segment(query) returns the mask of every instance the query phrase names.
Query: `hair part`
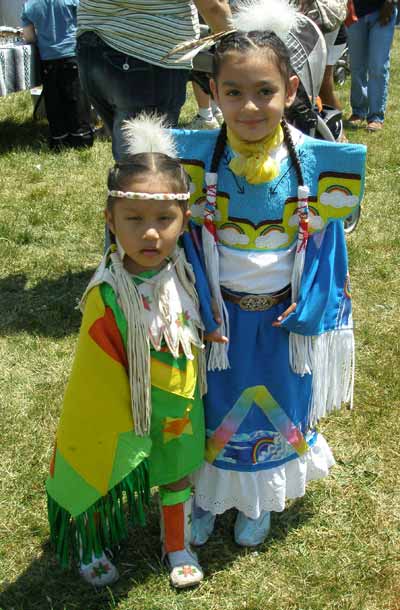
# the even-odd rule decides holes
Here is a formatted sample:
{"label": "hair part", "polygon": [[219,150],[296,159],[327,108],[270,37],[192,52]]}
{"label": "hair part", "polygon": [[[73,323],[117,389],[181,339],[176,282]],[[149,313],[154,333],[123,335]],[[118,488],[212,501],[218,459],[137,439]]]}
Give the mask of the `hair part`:
{"label": "hair part", "polygon": [[289,52],[286,46],[278,36],[273,31],[251,31],[249,32],[235,31],[222,38],[216,43],[213,58],[213,77],[216,81],[220,72],[221,66],[224,60],[224,56],[230,52],[235,52],[245,53],[253,51],[264,51],[268,52],[282,76],[287,88],[288,86],[290,77],[293,73],[290,62],[290,57]]}
{"label": "hair part", "polygon": [[[157,152],[145,152],[125,157],[121,162],[117,162],[114,167],[109,170],[107,184],[109,190],[115,190],[126,191],[130,190],[130,186],[135,180],[139,181],[150,174],[164,176],[169,188],[164,192],[188,193],[190,186],[190,180],[188,175],[178,159],[169,156],[163,153]],[[117,198],[109,196],[107,200],[107,209],[111,212]],[[178,201],[179,205],[186,211],[188,205],[188,201]]]}

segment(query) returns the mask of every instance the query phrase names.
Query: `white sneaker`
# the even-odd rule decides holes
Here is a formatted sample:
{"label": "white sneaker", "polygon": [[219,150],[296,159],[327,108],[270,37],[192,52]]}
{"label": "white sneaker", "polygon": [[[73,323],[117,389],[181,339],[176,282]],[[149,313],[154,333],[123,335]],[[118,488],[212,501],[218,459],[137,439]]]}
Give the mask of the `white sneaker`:
{"label": "white sneaker", "polygon": [[81,564],[79,570],[81,576],[87,583],[99,588],[111,585],[119,579],[119,574],[117,569],[104,553],[98,558],[94,557],[92,562],[88,564]]}
{"label": "white sneaker", "polygon": [[220,126],[222,125],[224,121],[224,117],[220,109],[219,108],[213,112],[214,116]]}
{"label": "white sneaker", "polygon": [[220,126],[217,119],[214,117],[210,120],[205,119],[199,115],[197,115],[189,125],[187,129],[196,130],[208,130],[219,129]]}

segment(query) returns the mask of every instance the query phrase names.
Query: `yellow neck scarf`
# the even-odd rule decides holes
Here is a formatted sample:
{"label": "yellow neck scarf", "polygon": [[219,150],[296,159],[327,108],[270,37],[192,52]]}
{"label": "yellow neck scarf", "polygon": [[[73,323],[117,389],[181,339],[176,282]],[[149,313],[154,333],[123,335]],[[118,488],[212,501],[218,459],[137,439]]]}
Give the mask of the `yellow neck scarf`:
{"label": "yellow neck scarf", "polygon": [[284,141],[283,132],[280,123],[273,133],[262,140],[258,142],[251,143],[240,140],[228,127],[227,132],[228,142],[237,155],[229,162],[229,167],[235,175],[244,176],[250,184],[257,184],[271,181],[279,175],[279,164],[269,156],[269,151],[280,145]]}

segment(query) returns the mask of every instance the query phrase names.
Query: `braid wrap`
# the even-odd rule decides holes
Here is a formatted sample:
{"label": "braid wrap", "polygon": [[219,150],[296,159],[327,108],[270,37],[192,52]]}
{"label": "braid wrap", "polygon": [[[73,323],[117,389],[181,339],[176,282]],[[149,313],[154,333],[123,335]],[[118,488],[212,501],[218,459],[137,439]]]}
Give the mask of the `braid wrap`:
{"label": "braid wrap", "polygon": [[[216,207],[217,191],[217,170],[225,148],[227,136],[226,126],[224,122],[217,139],[212,159],[210,171],[205,174],[206,190],[206,204],[204,210],[204,220],[202,231],[203,250],[206,270],[210,285],[211,294],[215,304],[221,316],[220,331],[222,335],[229,337],[229,319],[227,310],[222,297],[219,278],[219,265],[218,238],[214,219]],[[227,349],[227,345],[220,343],[212,342],[208,349],[208,355],[207,368],[212,371],[217,370],[224,370],[229,368],[229,363]]]}

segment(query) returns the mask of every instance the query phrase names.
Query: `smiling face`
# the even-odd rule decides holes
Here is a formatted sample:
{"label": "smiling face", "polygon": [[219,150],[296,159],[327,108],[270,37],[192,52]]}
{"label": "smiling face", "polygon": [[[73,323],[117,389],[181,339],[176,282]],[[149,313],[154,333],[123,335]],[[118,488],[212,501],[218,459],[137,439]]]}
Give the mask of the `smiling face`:
{"label": "smiling face", "polygon": [[241,52],[230,50],[224,54],[222,63],[216,80],[211,78],[210,84],[213,95],[220,107],[227,125],[239,139],[249,142],[256,142],[272,134],[282,119],[285,108],[290,106],[294,100],[298,84],[298,77],[290,76],[287,83],[274,58],[272,49],[256,49]]}
{"label": "smiling face", "polygon": [[[105,209],[106,221],[111,231],[118,239],[125,253],[124,266],[130,273],[134,274],[162,268],[166,259],[173,253],[178,239],[183,231],[190,213],[182,207],[182,204],[176,201],[160,200],[136,200],[120,198],[116,199],[111,210]],[[126,186],[125,191],[152,193],[175,192],[173,186],[166,183],[165,176],[150,173],[135,178],[133,182]]]}

